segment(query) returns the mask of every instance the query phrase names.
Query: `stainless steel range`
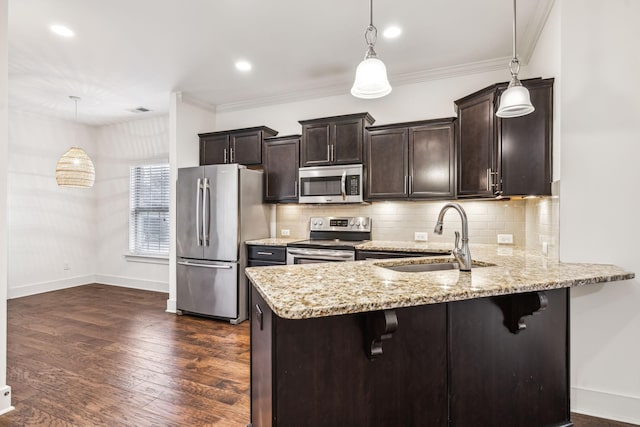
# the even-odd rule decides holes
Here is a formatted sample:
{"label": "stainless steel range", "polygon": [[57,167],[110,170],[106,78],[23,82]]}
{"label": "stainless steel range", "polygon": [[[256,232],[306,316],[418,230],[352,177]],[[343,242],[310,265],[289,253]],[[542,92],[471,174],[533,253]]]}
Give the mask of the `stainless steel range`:
{"label": "stainless steel range", "polygon": [[355,261],[355,246],[371,239],[371,219],[367,217],[311,217],[310,222],[310,236],[309,240],[295,242],[287,244],[287,264],[301,264],[327,262]]}

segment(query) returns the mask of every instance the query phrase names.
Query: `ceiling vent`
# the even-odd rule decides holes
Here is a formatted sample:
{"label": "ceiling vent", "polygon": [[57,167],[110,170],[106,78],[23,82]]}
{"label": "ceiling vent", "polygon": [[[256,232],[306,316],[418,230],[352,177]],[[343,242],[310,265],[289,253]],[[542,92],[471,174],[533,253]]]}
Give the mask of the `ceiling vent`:
{"label": "ceiling vent", "polygon": [[133,109],[127,110],[133,113],[145,113],[150,111],[152,111],[144,107],[138,107]]}

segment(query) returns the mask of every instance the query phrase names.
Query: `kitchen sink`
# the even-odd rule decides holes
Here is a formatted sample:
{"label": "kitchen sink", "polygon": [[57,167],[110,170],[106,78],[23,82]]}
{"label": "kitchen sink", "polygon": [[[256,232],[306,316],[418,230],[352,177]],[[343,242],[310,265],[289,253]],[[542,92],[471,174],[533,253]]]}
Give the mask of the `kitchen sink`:
{"label": "kitchen sink", "polygon": [[[379,267],[399,272],[428,272],[448,270],[459,270],[459,263],[456,261],[443,260],[438,262],[409,263],[403,264],[395,264],[387,265],[380,263],[373,264]],[[474,261],[472,264],[472,268],[494,266],[495,264]]]}

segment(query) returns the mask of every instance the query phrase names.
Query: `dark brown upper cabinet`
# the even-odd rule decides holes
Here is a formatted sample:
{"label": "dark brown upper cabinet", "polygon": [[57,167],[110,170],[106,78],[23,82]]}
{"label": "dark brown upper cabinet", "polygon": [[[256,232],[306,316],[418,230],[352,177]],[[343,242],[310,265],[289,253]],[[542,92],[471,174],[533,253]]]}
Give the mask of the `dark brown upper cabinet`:
{"label": "dark brown upper cabinet", "polygon": [[366,130],[366,126],[373,124],[375,120],[367,112],[355,114],[299,121],[302,126],[302,137],[300,149],[300,163],[301,167],[313,166],[363,163],[363,149]]}
{"label": "dark brown upper cabinet", "polygon": [[459,198],[472,197],[481,197],[543,195],[551,195],[552,167],[553,79],[537,79],[523,80],[523,84],[529,91],[535,111],[528,115],[515,118],[500,118],[495,115],[501,95],[507,87],[507,82],[490,86],[456,101],[455,104],[458,112],[457,129],[458,170],[457,183],[457,194]]}
{"label": "dark brown upper cabinet", "polygon": [[298,179],[299,157],[299,150],[301,135],[285,136],[265,139],[263,145],[264,189],[264,200],[267,202],[297,202],[298,198]]}
{"label": "dark brown upper cabinet", "polygon": [[262,164],[262,143],[264,138],[276,136],[278,132],[265,126],[199,134],[200,140],[200,165],[220,164],[229,163],[237,163],[245,165],[258,165]]}
{"label": "dark brown upper cabinet", "polygon": [[446,118],[373,127],[369,127],[366,145],[367,173],[367,199],[374,200],[405,199],[451,199],[455,197],[455,118]]}

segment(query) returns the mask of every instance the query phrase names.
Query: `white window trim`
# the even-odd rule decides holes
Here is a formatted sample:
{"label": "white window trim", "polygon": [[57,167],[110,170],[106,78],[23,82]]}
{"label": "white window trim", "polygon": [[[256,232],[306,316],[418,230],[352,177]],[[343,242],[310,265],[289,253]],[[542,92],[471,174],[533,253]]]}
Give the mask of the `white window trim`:
{"label": "white window trim", "polygon": [[154,264],[158,264],[169,265],[169,256],[146,255],[140,254],[125,253],[124,256],[126,261],[129,262],[145,263]]}

